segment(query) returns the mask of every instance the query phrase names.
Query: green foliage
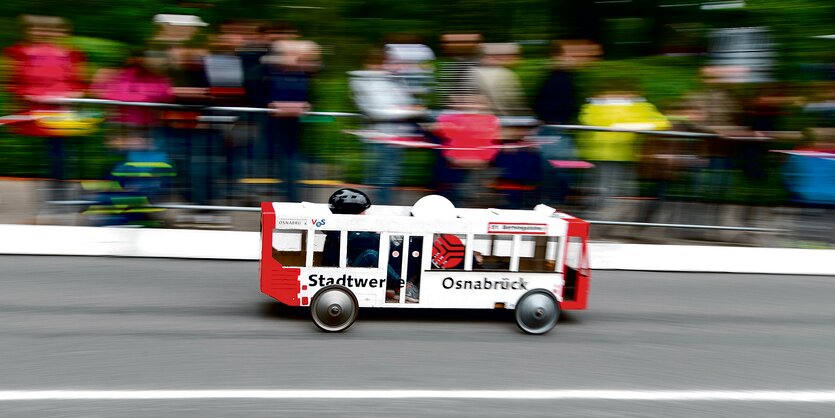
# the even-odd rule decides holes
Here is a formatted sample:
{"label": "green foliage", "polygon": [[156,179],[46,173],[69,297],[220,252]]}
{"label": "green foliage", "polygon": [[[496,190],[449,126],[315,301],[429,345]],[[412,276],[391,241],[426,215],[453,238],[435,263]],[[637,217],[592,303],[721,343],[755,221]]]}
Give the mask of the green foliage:
{"label": "green foliage", "polygon": [[665,107],[685,94],[698,88],[698,69],[700,61],[691,57],[672,57],[659,56],[621,60],[600,61],[580,74],[581,92],[584,97],[589,97],[603,90],[605,84],[614,80],[624,84],[624,88],[636,91],[643,94],[650,102],[661,108]]}
{"label": "green foliage", "polygon": [[38,157],[48,155],[47,149],[47,144],[45,140],[31,138],[14,135],[5,130],[0,131],[0,167],[2,167],[0,175],[4,176],[23,177],[46,177],[48,173],[47,159]]}
{"label": "green foliage", "polygon": [[[604,90],[606,85],[614,82],[622,85],[624,89],[641,93],[652,103],[662,109],[699,86],[698,70],[701,63],[700,59],[692,57],[676,57],[657,56],[631,59],[601,61],[577,72],[579,93],[580,97],[590,97]],[[550,68],[550,61],[546,59],[528,59],[518,64],[515,69],[527,97],[532,99],[544,81]]]}
{"label": "green foliage", "polygon": [[105,67],[120,67],[129,53],[129,47],[124,43],[107,39],[76,36],[69,39],[68,43],[80,51],[84,53],[88,64],[94,68]]}
{"label": "green foliage", "polygon": [[[34,177],[41,178],[49,176],[50,170],[48,158],[50,139],[19,136],[3,129],[0,133],[0,176],[23,177],[29,178]],[[104,148],[103,134],[99,133],[85,137],[71,137],[63,139],[67,157],[67,174],[70,179],[97,179],[104,178],[118,158]]]}

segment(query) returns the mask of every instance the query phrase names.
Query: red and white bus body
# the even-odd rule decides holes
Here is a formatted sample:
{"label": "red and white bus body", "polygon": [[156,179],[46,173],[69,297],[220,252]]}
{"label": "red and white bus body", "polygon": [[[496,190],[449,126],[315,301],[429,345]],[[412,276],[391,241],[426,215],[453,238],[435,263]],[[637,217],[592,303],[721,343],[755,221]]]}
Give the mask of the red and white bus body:
{"label": "red and white bus body", "polygon": [[[531,289],[544,289],[553,294],[563,310],[581,310],[587,307],[590,275],[587,246],[589,223],[540,204],[535,210],[455,209],[455,219],[419,218],[410,215],[410,207],[376,205],[361,215],[333,215],[326,204],[266,202],[262,204],[260,279],[262,293],[290,306],[308,306],[318,290],[331,285],[346,286],[355,296],[360,307],[495,309],[502,308],[513,309],[521,296]],[[379,234],[379,259],[376,267],[350,267],[347,255],[350,242],[346,236],[359,231]],[[433,263],[445,249],[441,237],[457,236],[463,246],[463,258],[459,254],[456,268],[441,268]],[[339,266],[323,266],[326,231],[332,236],[339,235]],[[404,291],[407,281],[418,287],[419,297],[408,300]],[[400,275],[396,293],[392,298],[390,278],[392,269]]]}

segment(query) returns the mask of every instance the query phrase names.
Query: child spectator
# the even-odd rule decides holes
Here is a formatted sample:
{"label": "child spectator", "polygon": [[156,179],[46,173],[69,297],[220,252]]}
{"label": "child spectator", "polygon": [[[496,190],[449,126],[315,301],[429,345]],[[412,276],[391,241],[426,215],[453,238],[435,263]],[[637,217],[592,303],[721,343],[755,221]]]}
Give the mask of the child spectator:
{"label": "child spectator", "polygon": [[[84,57],[81,53],[62,44],[62,40],[68,34],[67,23],[60,17],[24,15],[21,20],[24,27],[25,39],[21,42],[8,48],[5,52],[11,67],[8,89],[16,97],[24,111],[33,112],[61,110],[61,106],[44,103],[42,99],[60,97],[81,97],[86,87],[81,77]],[[35,121],[16,125],[16,132],[22,135],[49,138],[49,158],[52,178],[55,182],[52,187],[52,200],[60,200],[64,197],[63,186],[61,182],[68,179],[67,166],[66,139],[44,128]]]}

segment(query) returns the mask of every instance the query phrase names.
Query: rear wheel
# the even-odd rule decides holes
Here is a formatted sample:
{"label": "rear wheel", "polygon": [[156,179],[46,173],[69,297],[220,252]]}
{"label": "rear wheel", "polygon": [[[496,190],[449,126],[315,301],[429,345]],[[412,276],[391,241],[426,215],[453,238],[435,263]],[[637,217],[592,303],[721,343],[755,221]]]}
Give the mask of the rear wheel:
{"label": "rear wheel", "polygon": [[521,297],[516,305],[515,312],[515,321],[519,328],[526,333],[533,334],[545,334],[555,327],[559,318],[560,310],[559,304],[555,297],[549,291],[542,289],[535,289],[526,293]]}
{"label": "rear wheel", "polygon": [[359,308],[357,300],[355,296],[349,289],[342,286],[329,286],[320,290],[313,298],[310,307],[312,319],[315,325],[324,331],[333,332],[339,332],[348,328],[353,324],[357,317],[359,312]]}

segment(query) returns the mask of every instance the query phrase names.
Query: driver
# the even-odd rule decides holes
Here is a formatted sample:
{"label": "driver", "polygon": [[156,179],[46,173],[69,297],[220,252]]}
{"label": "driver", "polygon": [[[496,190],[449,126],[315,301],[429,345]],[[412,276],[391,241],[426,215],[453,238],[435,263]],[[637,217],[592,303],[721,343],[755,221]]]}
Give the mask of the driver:
{"label": "driver", "polygon": [[[380,234],[375,232],[360,232],[350,231],[347,235],[347,266],[354,267],[379,267]],[[366,194],[359,190],[350,188],[343,188],[333,193],[328,200],[328,206],[333,214],[361,215],[371,206],[371,200]],[[324,266],[339,266],[339,249],[340,231],[326,231],[326,238],[323,251]],[[388,299],[395,298],[403,284],[400,275],[389,265],[387,269],[386,289]],[[417,302],[417,292],[414,286],[407,286],[406,302]]]}
{"label": "driver", "polygon": [[[368,196],[361,191],[349,188],[343,188],[333,193],[329,198],[328,205],[332,213],[354,215],[361,214],[372,205]],[[371,260],[367,257],[363,260],[358,260],[359,256],[374,249],[379,249],[379,235],[365,232],[350,232],[348,236],[349,246],[348,244],[347,265],[356,267],[369,266],[369,262],[377,260]],[[334,267],[339,265],[339,247],[340,231],[326,231],[326,239],[323,253],[324,265]],[[362,261],[361,265],[357,265],[356,261]]]}

